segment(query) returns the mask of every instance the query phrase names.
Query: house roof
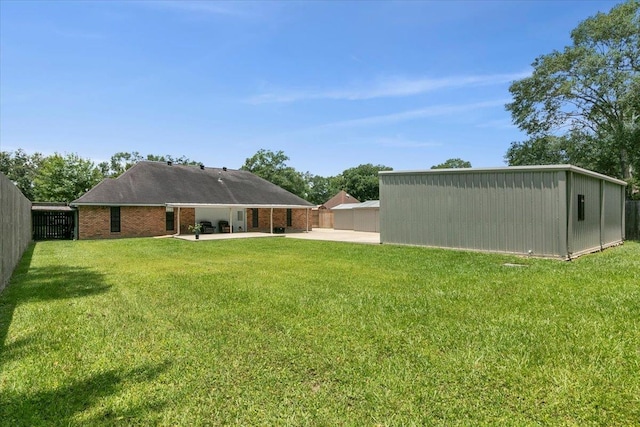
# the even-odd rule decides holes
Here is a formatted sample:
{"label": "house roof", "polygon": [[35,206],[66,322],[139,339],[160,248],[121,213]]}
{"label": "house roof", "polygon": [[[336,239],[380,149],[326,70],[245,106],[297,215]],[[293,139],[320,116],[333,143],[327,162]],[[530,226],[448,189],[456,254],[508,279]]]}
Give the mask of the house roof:
{"label": "house roof", "polygon": [[234,206],[313,207],[311,203],[247,171],[182,165],[172,165],[162,162],[140,161],[117,178],[107,178],[72,203],[72,205],[144,205],[149,206],[172,205],[181,206],[188,205],[209,206],[213,205]]}
{"label": "house roof", "polygon": [[341,204],[354,203],[360,203],[359,200],[347,193],[343,190],[339,192],[323,204],[327,209],[332,209],[337,206]]}

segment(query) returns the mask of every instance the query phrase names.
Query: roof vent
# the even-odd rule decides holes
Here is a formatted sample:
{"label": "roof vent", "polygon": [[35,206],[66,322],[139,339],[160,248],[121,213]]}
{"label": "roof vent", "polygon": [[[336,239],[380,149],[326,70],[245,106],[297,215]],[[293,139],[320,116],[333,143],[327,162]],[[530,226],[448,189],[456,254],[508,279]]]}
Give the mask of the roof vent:
{"label": "roof vent", "polygon": [[171,166],[172,165],[172,161],[168,160],[170,161],[167,161],[167,165]]}
{"label": "roof vent", "polygon": [[225,171],[227,171],[227,167],[223,167],[223,169],[222,167],[223,171],[227,172]]}
{"label": "roof vent", "polygon": [[199,165],[201,170],[204,170],[205,166],[204,168],[204,164],[200,163],[202,164]]}

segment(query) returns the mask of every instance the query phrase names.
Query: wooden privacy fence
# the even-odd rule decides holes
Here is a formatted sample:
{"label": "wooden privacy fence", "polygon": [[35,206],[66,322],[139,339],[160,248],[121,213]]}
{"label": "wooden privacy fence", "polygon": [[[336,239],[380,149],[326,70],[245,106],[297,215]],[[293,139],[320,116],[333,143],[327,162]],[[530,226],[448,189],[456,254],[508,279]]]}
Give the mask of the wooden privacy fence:
{"label": "wooden privacy fence", "polygon": [[627,199],[625,209],[626,213],[625,222],[625,238],[628,240],[640,240],[640,201],[628,200]]}
{"label": "wooden privacy fence", "polygon": [[16,265],[20,260],[23,254],[31,240],[31,203],[22,193],[4,174],[0,173],[0,282],[0,290],[2,290],[8,282]]}
{"label": "wooden privacy fence", "polygon": [[333,228],[334,226],[334,213],[329,210],[324,210],[319,212],[318,223],[317,227],[320,228]]}

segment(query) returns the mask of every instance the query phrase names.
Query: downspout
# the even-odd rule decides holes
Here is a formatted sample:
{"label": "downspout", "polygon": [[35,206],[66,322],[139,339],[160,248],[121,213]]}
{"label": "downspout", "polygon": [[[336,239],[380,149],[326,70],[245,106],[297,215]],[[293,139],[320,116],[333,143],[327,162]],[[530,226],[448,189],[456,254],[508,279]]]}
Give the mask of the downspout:
{"label": "downspout", "polygon": [[271,207],[270,210],[270,233],[273,234],[273,207]]}
{"label": "downspout", "polygon": [[306,231],[308,234],[309,230],[309,210],[307,207],[306,212]]}

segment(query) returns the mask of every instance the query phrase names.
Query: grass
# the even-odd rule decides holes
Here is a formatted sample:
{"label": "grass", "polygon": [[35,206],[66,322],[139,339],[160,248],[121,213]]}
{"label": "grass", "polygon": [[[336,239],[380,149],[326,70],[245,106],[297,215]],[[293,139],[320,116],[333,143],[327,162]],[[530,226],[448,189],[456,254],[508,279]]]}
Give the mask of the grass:
{"label": "grass", "polygon": [[[330,425],[539,425],[636,425],[640,420],[640,244],[632,242],[569,262],[410,247],[373,246],[276,238],[191,242],[169,239],[130,239],[114,241],[41,242],[30,247],[0,299],[0,425]],[[518,263],[525,267],[507,267],[503,263]]]}

